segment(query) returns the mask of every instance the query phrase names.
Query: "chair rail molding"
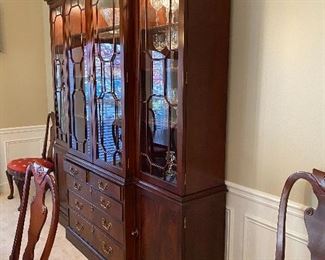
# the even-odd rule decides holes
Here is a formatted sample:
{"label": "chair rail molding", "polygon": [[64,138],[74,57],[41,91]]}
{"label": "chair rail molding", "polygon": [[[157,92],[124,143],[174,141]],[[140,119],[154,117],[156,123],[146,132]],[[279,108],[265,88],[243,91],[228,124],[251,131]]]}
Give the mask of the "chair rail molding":
{"label": "chair rail molding", "polygon": [[[273,260],[275,255],[276,235],[276,230],[280,197],[276,196],[243,186],[230,182],[226,182],[228,189],[227,200],[226,223],[226,260]],[[310,259],[310,254],[306,245],[308,240],[304,220],[304,211],[308,206],[289,201],[288,207],[287,220],[287,248],[286,259],[297,260],[301,260]]]}
{"label": "chair rail molding", "polygon": [[44,138],[45,130],[45,125],[36,125],[32,126],[28,126],[9,128],[0,128],[0,168],[1,172],[0,177],[0,192],[8,192],[8,188],[7,179],[5,174],[6,168],[7,163],[11,160],[15,158],[30,157],[39,157],[41,153]]}

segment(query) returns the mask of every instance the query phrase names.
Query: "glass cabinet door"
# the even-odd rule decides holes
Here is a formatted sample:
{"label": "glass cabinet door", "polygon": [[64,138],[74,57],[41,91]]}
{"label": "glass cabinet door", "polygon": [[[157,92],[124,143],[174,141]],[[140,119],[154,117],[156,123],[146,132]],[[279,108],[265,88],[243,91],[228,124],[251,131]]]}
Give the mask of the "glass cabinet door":
{"label": "glass cabinet door", "polygon": [[178,23],[179,11],[179,0],[140,0],[140,7],[141,61],[141,71],[140,94],[141,110],[140,139],[141,148],[140,169],[143,174],[154,177],[172,185],[177,185],[177,123],[178,101],[178,51],[179,27]]}
{"label": "glass cabinet door", "polygon": [[123,90],[122,69],[122,62],[120,35],[120,5],[119,0],[93,0],[93,26],[94,32],[92,56],[94,57],[93,67],[95,79],[95,91],[94,95],[95,103],[95,163],[108,168],[114,171],[114,169],[118,171],[122,166],[123,142],[123,120],[122,97]]}
{"label": "glass cabinet door", "polygon": [[91,143],[90,139],[91,135],[91,79],[89,71],[90,67],[89,51],[88,44],[86,37],[86,21],[85,0],[66,0],[64,13],[65,15],[66,44],[67,48],[66,52],[67,64],[69,93],[71,121],[70,124],[70,143],[71,153],[75,152],[80,156],[86,159],[91,159]]}
{"label": "glass cabinet door", "polygon": [[52,44],[52,61],[54,72],[54,97],[55,103],[56,125],[56,140],[65,146],[68,142],[69,125],[68,114],[68,102],[68,89],[66,84],[66,80],[64,64],[65,63],[64,48],[64,41],[63,12],[63,6],[59,5],[58,7],[51,9],[51,32],[52,38],[51,40]]}

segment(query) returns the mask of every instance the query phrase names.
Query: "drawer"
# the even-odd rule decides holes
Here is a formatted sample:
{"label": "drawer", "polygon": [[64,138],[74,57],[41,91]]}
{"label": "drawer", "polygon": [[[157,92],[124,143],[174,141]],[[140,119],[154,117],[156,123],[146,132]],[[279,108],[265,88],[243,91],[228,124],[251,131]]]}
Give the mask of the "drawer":
{"label": "drawer", "polygon": [[95,174],[91,173],[89,176],[88,182],[96,189],[105,194],[114,198],[118,200],[122,200],[121,192],[121,187],[118,185],[101,177],[100,177]]}
{"label": "drawer", "polygon": [[85,240],[90,243],[94,242],[93,241],[94,227],[88,222],[83,218],[77,214],[77,213],[70,209],[69,212],[69,226],[80,236]]}
{"label": "drawer", "polygon": [[72,176],[73,176],[84,182],[86,182],[86,176],[87,174],[85,169],[74,164],[70,162],[65,160],[64,163],[64,171]]}
{"label": "drawer", "polygon": [[92,195],[92,203],[97,207],[114,218],[119,221],[123,221],[123,205],[120,203],[111,198],[96,190],[93,190]]}
{"label": "drawer", "polygon": [[83,216],[89,221],[96,226],[122,244],[124,240],[124,235],[123,223],[117,221],[112,217],[104,213],[100,210],[93,206],[91,203],[76,195],[74,192],[70,191],[69,194],[69,207],[79,214]]}
{"label": "drawer", "polygon": [[107,236],[99,229],[95,227],[94,238],[93,245],[99,253],[105,257],[105,259],[116,260],[123,260],[124,258],[124,250],[115,243],[112,239]]}
{"label": "drawer", "polygon": [[74,192],[70,191],[69,192],[69,205],[71,209],[72,209],[79,214],[80,214],[90,221],[92,220],[94,211],[94,207],[85,200],[75,194]]}
{"label": "drawer", "polygon": [[105,233],[110,235],[112,237],[117,241],[123,244],[124,238],[124,232],[123,223],[120,222],[115,220],[115,219],[108,215],[103,213],[95,207],[94,213],[93,215],[92,222]]}
{"label": "drawer", "polygon": [[91,194],[93,189],[90,186],[83,182],[75,178],[68,174],[66,174],[66,179],[67,187],[70,191],[71,190],[78,195],[89,200],[91,200]]}

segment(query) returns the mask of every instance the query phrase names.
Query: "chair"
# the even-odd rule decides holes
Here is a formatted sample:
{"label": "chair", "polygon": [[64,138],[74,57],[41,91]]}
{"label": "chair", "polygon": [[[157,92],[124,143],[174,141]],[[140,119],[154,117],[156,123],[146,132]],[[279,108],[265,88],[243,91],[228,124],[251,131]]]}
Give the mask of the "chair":
{"label": "chair", "polygon": [[276,260],[283,260],[285,256],[285,243],[286,221],[286,217],[287,205],[290,192],[295,182],[300,179],[303,179],[310,183],[318,200],[318,205],[317,209],[310,208],[306,209],[304,217],[308,235],[308,247],[311,254],[311,260],[325,260],[325,173],[315,169],[314,168],[313,173],[299,172],[292,175],[288,178],[283,189],[280,202],[277,232],[276,254],[275,257]]}
{"label": "chair", "polygon": [[54,176],[50,174],[52,171],[39,165],[36,163],[32,163],[27,167],[23,189],[22,202],[12,251],[9,260],[18,260],[19,258],[24,226],[29,195],[31,178],[34,175],[34,180],[36,193],[30,207],[30,223],[28,233],[28,238],[27,245],[24,252],[23,257],[24,260],[30,260],[34,259],[34,249],[40,237],[40,234],[46,220],[48,211],[46,206],[44,205],[45,195],[48,190],[50,190],[52,197],[52,211],[51,224],[45,246],[40,259],[44,260],[48,259],[54,242],[59,218],[59,205],[58,188]]}
{"label": "chair", "polygon": [[[13,181],[15,181],[20,197],[20,201],[22,200],[22,196],[24,179],[25,172],[27,167],[30,163],[35,162],[51,170],[54,169],[53,156],[54,134],[54,130],[55,114],[52,112],[48,114],[47,119],[46,130],[44,142],[43,146],[42,157],[40,158],[26,158],[16,159],[11,161],[7,164],[7,168],[6,173],[10,189],[10,193],[7,199],[12,199],[13,197],[14,189],[13,185]],[[49,138],[49,144],[47,143]],[[51,122],[51,127],[49,126]],[[19,206],[18,210],[21,208]],[[50,139],[49,137],[50,134]]]}

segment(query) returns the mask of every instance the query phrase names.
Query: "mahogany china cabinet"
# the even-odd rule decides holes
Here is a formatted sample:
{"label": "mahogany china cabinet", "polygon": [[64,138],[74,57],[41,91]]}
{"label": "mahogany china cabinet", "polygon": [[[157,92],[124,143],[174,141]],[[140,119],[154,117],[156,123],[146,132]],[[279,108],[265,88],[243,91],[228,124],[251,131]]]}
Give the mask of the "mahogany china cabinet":
{"label": "mahogany china cabinet", "polygon": [[54,94],[56,119],[55,163],[60,193],[60,222],[66,227],[67,237],[88,259],[111,259],[168,260],[189,259],[208,260],[224,258],[225,199],[226,187],[224,182],[225,166],[226,115],[230,0],[47,0],[50,10]]}

